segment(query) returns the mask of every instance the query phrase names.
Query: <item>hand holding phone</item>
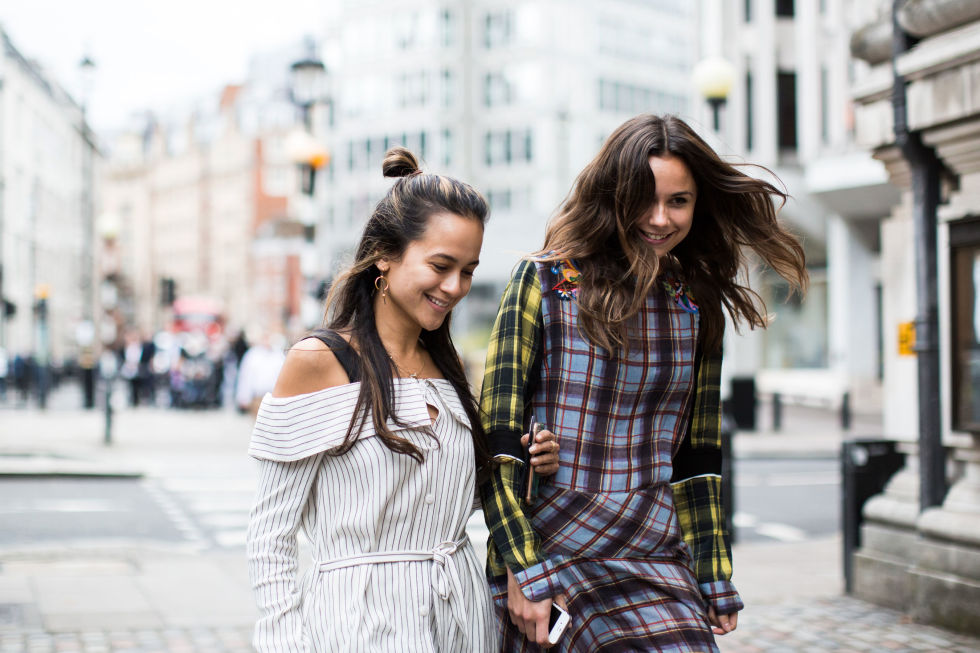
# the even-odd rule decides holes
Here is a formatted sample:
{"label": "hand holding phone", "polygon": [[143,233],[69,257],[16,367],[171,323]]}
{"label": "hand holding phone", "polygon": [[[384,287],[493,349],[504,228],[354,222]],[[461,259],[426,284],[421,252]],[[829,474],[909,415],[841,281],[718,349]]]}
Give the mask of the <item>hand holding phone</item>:
{"label": "hand holding phone", "polygon": [[556,603],[552,601],[549,623],[548,643],[552,645],[557,644],[564,631],[570,622],[570,614]]}
{"label": "hand holding phone", "polygon": [[529,449],[534,444],[536,435],[542,430],[544,425],[540,423],[532,416],[529,429],[529,434],[527,438],[527,445],[525,446],[526,454],[526,465],[527,471],[524,484],[525,492],[525,500],[528,504],[532,503],[533,497],[534,468],[531,462],[531,455]]}

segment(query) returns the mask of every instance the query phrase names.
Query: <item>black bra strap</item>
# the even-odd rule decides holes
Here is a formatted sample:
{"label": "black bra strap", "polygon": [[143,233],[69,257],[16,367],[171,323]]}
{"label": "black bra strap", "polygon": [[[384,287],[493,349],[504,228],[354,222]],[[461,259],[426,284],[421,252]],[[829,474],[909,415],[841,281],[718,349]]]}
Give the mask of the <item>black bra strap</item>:
{"label": "black bra strap", "polygon": [[329,347],[343,367],[351,383],[355,383],[360,381],[360,360],[357,354],[347,341],[334,331],[330,330],[320,330],[311,334],[309,337],[315,337]]}

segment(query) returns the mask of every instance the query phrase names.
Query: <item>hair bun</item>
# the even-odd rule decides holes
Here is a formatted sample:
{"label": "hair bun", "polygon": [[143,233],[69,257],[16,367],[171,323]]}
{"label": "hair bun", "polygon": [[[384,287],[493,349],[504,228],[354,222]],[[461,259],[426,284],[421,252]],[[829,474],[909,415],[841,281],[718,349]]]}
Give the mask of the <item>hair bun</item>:
{"label": "hair bun", "polygon": [[418,160],[413,153],[403,146],[395,146],[387,151],[382,164],[382,168],[384,177],[407,177],[411,175],[421,173]]}

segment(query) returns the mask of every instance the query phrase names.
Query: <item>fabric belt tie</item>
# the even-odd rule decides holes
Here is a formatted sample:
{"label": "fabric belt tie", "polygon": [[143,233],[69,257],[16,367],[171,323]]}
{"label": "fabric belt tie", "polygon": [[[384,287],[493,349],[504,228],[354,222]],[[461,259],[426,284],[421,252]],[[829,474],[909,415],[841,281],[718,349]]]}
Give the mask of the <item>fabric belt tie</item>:
{"label": "fabric belt tie", "polygon": [[[465,616],[462,604],[463,595],[462,584],[458,566],[452,560],[452,556],[470,542],[466,535],[455,541],[446,541],[429,550],[391,550],[365,553],[316,563],[314,568],[320,573],[357,566],[399,562],[418,562],[431,561],[430,574],[430,585],[432,589],[441,600],[448,602],[453,618],[453,629],[459,631],[463,646],[460,650],[468,650],[469,646]],[[435,611],[440,650],[448,651],[454,648],[450,630],[440,625],[440,611]],[[371,573],[365,574],[362,596],[366,595]],[[357,614],[354,623],[360,623],[363,619],[363,614]],[[362,600],[357,608],[362,612],[364,603]],[[363,634],[367,629],[360,629]]]}

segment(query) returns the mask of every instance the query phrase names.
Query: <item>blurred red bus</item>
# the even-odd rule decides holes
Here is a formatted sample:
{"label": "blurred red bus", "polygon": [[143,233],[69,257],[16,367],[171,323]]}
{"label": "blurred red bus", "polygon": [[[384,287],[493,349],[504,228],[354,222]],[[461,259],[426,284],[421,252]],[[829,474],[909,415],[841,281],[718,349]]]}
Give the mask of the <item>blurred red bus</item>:
{"label": "blurred red bus", "polygon": [[177,333],[191,333],[198,332],[205,333],[211,341],[221,337],[223,330],[223,314],[221,302],[213,298],[202,296],[187,296],[177,298],[172,305],[173,316],[170,331]]}

